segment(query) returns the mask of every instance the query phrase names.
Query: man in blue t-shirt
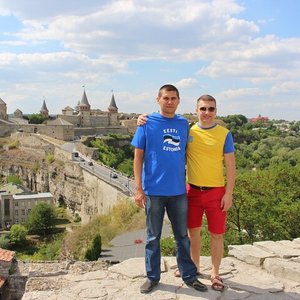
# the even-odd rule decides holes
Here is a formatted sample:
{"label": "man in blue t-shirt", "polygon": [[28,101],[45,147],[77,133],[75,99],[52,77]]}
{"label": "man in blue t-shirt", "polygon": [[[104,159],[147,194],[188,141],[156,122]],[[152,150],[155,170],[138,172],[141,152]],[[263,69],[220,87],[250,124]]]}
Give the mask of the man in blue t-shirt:
{"label": "man in blue t-shirt", "polygon": [[164,216],[166,210],[172,226],[173,231],[176,242],[176,255],[178,267],[183,280],[188,285],[200,291],[206,291],[207,287],[197,279],[197,269],[190,256],[190,244],[187,232],[187,204],[185,180],[186,147],[188,138],[189,126],[186,119],[175,114],[180,101],[178,89],[174,86],[169,84],[161,87],[158,94],[157,101],[160,107],[160,112],[150,115],[146,124],[138,127],[131,144],[135,147],[134,158],[135,193],[135,201],[138,207],[145,208],[146,214],[147,236],[145,251],[145,262],[147,275],[147,279],[140,289],[141,293],[148,293],[159,283],[161,271],[160,266],[161,257],[160,248],[160,240]]}

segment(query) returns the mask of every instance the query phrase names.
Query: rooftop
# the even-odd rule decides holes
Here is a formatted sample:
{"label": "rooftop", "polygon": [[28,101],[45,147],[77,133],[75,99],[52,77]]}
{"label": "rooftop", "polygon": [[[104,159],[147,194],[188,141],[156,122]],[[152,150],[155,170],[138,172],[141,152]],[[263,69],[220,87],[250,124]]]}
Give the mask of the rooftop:
{"label": "rooftop", "polygon": [[0,248],[0,262],[3,261],[8,262],[12,261],[15,256],[15,252],[13,251],[8,250]]}

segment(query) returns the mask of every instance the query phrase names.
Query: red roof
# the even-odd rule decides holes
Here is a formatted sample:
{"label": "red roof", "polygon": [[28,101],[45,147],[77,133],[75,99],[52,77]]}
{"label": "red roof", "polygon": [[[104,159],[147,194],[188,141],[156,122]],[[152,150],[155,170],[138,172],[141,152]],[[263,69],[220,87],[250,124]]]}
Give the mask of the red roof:
{"label": "red roof", "polygon": [[6,280],[4,277],[0,276],[0,290],[4,284],[5,284]]}
{"label": "red roof", "polygon": [[0,248],[0,261],[3,261],[8,262],[12,261],[15,256],[15,252],[13,251],[11,251]]}

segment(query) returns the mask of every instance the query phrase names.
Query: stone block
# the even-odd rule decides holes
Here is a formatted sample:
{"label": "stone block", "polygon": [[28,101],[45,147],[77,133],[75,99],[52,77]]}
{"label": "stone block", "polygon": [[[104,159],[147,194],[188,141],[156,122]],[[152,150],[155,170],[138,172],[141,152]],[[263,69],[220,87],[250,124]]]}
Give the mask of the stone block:
{"label": "stone block", "polygon": [[[146,276],[145,265],[145,259],[143,258],[132,258],[112,266],[107,269],[111,272],[117,273],[131,278],[144,277]],[[165,263],[163,259],[161,261],[161,272],[166,272]]]}
{"label": "stone block", "polygon": [[293,257],[300,256],[300,249],[298,249],[292,248],[286,245],[281,244],[277,242],[271,241],[263,241],[259,242],[255,242],[253,245],[262,249],[266,251],[272,252],[272,253],[276,254],[276,256],[283,258],[289,258]]}
{"label": "stone block", "polygon": [[275,255],[274,254],[267,251],[265,251],[259,248],[252,245],[244,244],[246,245],[229,245],[229,255],[234,257],[249,264],[251,264],[257,266],[261,266],[264,260],[269,257],[275,257]]}
{"label": "stone block", "polygon": [[290,260],[288,260],[280,258],[275,258],[271,259],[267,258],[264,262],[263,267],[270,273],[277,277],[278,277],[282,278],[286,280],[290,280],[295,282],[300,283],[300,263]]}

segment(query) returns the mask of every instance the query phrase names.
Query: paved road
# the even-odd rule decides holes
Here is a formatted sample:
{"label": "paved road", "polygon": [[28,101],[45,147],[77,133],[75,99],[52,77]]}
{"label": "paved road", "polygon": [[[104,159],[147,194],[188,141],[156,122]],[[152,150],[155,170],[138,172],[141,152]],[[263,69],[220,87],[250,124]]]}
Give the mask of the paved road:
{"label": "paved road", "polygon": [[[146,236],[146,229],[129,232],[116,237],[111,241],[112,247],[110,248],[103,249],[101,255],[101,260],[106,260],[117,261],[121,262],[130,258],[140,257],[144,257]],[[168,224],[164,224],[162,233],[162,237],[169,237],[172,233],[171,226]],[[136,241],[141,241],[141,243],[136,243]]]}
{"label": "paved road", "polygon": [[[78,163],[81,167],[96,176],[110,184],[120,189],[128,195],[130,196],[134,194],[134,181],[130,178],[113,169],[101,164],[98,162],[89,158],[78,152],[78,157],[75,157],[74,154],[72,156],[73,161]],[[70,153],[75,153],[75,149],[76,141],[70,141],[72,142],[67,142],[60,147]]]}

